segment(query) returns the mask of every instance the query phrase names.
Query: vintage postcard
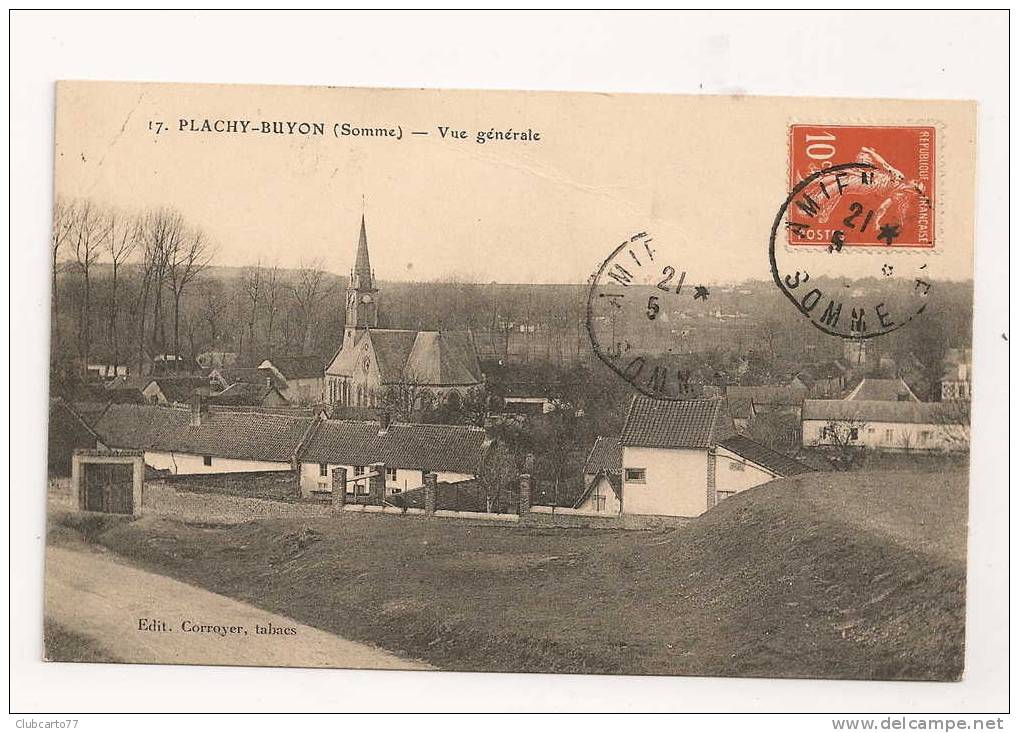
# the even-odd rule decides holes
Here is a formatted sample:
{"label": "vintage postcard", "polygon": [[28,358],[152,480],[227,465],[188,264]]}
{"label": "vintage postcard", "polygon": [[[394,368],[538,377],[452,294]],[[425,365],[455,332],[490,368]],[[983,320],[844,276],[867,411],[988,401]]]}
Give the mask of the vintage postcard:
{"label": "vintage postcard", "polygon": [[976,137],[976,103],[960,101],[234,86],[67,81],[57,84],[45,593],[45,657],[62,661],[446,670],[953,681],[964,671]]}

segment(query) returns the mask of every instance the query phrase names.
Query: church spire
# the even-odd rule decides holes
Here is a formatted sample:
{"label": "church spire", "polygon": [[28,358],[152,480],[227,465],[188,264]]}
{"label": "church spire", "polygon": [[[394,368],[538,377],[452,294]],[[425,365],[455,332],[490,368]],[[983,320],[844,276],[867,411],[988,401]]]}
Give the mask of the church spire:
{"label": "church spire", "polygon": [[351,287],[361,290],[373,290],[373,280],[369,257],[367,241],[365,219],[364,214],[362,214],[358,244],[354,268],[352,273],[351,282]]}

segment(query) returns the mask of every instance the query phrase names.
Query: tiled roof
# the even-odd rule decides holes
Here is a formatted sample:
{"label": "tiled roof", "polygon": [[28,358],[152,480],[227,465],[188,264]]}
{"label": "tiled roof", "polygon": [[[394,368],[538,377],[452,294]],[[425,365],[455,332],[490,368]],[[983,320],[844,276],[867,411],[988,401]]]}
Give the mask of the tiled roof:
{"label": "tiled roof", "polygon": [[720,442],[720,446],[782,477],[792,476],[813,471],[810,467],[794,459],[744,436],[733,436]]}
{"label": "tiled roof", "polygon": [[203,414],[201,426],[190,426],[190,409],[144,405],[110,405],[92,426],[106,445],[114,448],[185,453],[231,458],[286,462],[291,461],[308,432],[317,422],[317,418],[295,417],[261,413],[213,411]]}
{"label": "tiled roof", "polygon": [[318,355],[312,354],[304,355],[277,355],[265,360],[270,363],[281,373],[286,380],[297,379],[319,378],[323,376],[324,366],[322,359]]}
{"label": "tiled roof", "polygon": [[696,400],[659,400],[637,394],[631,403],[620,438],[621,445],[635,447],[680,448],[707,448],[715,445],[721,440],[736,433],[724,398],[716,398]]}
{"label": "tiled roof", "polygon": [[948,418],[941,403],[930,403],[907,401],[864,400],[804,400],[802,420],[836,420],[862,422],[876,422],[922,424],[935,424],[945,422]]}
{"label": "tiled roof", "polygon": [[287,385],[285,381],[280,379],[271,369],[255,367],[228,367],[214,370],[228,385],[239,383],[266,385],[268,380],[279,389],[286,389]]}
{"label": "tiled roof", "polygon": [[906,400],[919,402],[919,400],[902,378],[888,379],[864,378],[857,386],[845,399],[850,400],[872,400],[891,401]]}
{"label": "tiled roof", "polygon": [[733,418],[740,419],[748,419],[752,416],[753,399],[745,396],[732,396],[727,398],[729,403],[729,408]]}
{"label": "tiled roof", "polygon": [[598,436],[586,460],[583,471],[586,474],[595,474],[602,470],[620,474],[622,465],[622,450],[619,438],[613,437]]}
{"label": "tiled roof", "polygon": [[756,405],[779,406],[799,406],[807,393],[807,388],[782,385],[762,385],[760,386],[729,386],[726,390],[726,396],[733,398],[751,398]]}
{"label": "tiled roof", "polygon": [[392,423],[386,431],[380,431],[379,422],[371,421],[323,420],[300,452],[300,461],[352,465],[367,465],[380,461],[391,467],[468,474],[480,473],[486,445],[486,437],[483,429],[471,426]]}
{"label": "tiled roof", "polygon": [[208,394],[209,390],[209,380],[204,377],[174,376],[176,377],[158,377],[151,380],[155,382],[166,399],[171,402],[187,403],[196,391]]}
{"label": "tiled roof", "polygon": [[[240,405],[245,406],[260,405],[272,392],[276,391],[276,387],[242,382],[236,382],[222,391],[212,395],[207,398],[211,404],[228,405]],[[281,395],[280,400],[286,400]]]}

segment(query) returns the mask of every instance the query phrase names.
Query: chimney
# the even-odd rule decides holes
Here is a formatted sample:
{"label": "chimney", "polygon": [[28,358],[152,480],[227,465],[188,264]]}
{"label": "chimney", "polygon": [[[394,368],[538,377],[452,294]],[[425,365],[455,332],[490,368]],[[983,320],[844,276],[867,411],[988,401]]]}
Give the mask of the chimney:
{"label": "chimney", "polygon": [[383,435],[387,433],[391,423],[391,414],[389,410],[380,410],[378,414],[379,430],[379,435]]}
{"label": "chimney", "polygon": [[203,417],[208,417],[208,406],[203,400],[200,392],[196,391],[192,395],[190,405],[190,425],[193,427],[198,427],[202,425]]}
{"label": "chimney", "polygon": [[424,509],[426,513],[431,514],[435,512],[437,504],[437,474],[433,472],[429,472],[424,475]]}
{"label": "chimney", "polygon": [[270,389],[273,385],[271,376],[266,376],[265,382],[265,386]]}

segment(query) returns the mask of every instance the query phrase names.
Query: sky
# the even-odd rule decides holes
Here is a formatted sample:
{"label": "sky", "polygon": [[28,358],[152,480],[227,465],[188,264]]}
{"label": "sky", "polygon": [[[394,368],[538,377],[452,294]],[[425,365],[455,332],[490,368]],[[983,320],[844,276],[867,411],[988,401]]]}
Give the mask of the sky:
{"label": "sky", "polygon": [[[372,264],[379,278],[392,281],[457,279],[478,282],[584,283],[622,240],[640,232],[651,232],[670,260],[706,283],[769,278],[768,241],[772,222],[787,193],[789,123],[800,120],[846,123],[867,119],[890,123],[924,117],[952,133],[940,136],[937,251],[930,256],[932,277],[967,278],[972,271],[974,108],[964,103],[774,98],[361,89],[79,82],[58,84],[55,156],[55,193],[132,210],[173,207],[206,232],[217,247],[216,265],[277,263],[288,268],[315,261],[342,275],[352,266],[361,214],[366,217]],[[248,121],[250,131],[265,121],[322,123],[324,136],[201,131],[204,121]],[[402,137],[335,136],[334,129],[342,126],[399,129]],[[536,131],[541,139],[477,142],[477,132]],[[440,137],[439,126],[467,132],[467,139]],[[854,260],[847,255],[837,266],[854,270]]]}

